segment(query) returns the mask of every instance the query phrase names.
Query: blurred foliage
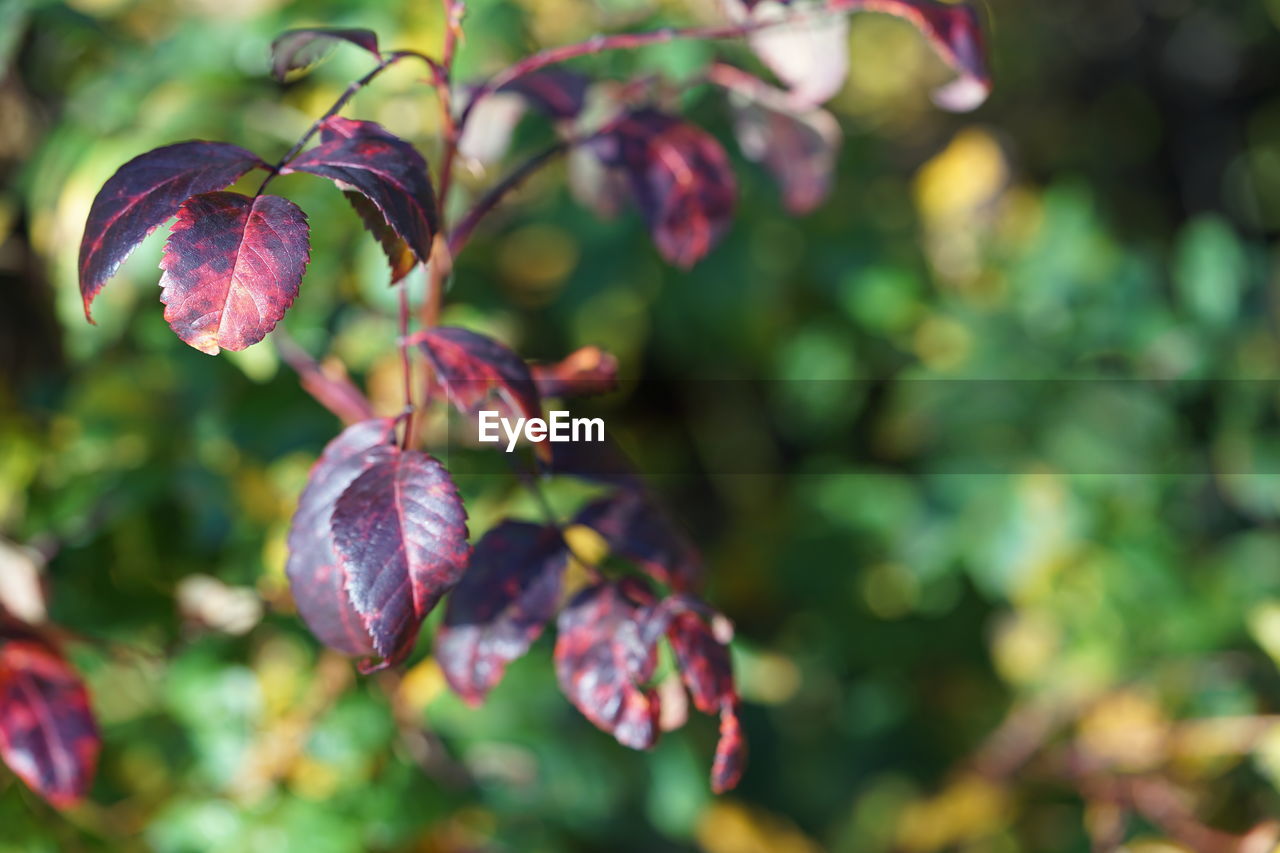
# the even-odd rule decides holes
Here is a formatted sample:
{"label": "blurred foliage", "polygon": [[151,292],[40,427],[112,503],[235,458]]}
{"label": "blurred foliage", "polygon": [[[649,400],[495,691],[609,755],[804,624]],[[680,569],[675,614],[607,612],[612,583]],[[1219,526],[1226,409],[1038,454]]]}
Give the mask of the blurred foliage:
{"label": "blurred foliage", "polygon": [[[662,266],[633,212],[603,223],[570,201],[559,165],[532,181],[460,257],[446,318],[501,332],[530,356],[550,359],[589,343],[617,352],[626,381],[609,414],[709,556],[712,601],[733,618],[752,760],[740,791],[717,801],[706,790],[714,723],[701,718],[647,754],[628,753],[577,715],[557,693],[545,638],[479,710],[448,694],[426,641],[408,671],[365,679],[318,649],[293,614],[282,569],[285,529],[311,460],[339,425],[305,395],[269,345],[213,360],[176,341],[153,298],[161,234],[153,235],[98,300],[99,327],[85,326],[75,285],[76,249],[92,194],[121,162],[153,146],[190,137],[228,140],[271,156],[284,150],[368,60],[343,49],[308,79],[282,89],[266,76],[266,46],[279,30],[309,23],[373,27],[388,45],[434,50],[442,35],[438,4],[395,0],[3,0],[0,20],[0,504],[5,551],[43,568],[51,608],[92,688],[107,744],[91,804],[58,816],[6,774],[0,780],[0,850],[459,850],[1048,851],[1196,849],[1177,817],[1266,843],[1280,788],[1280,449],[1275,234],[1280,222],[1280,1],[1118,0],[1103,4],[990,2],[997,82],[994,100],[971,117],[940,114],[926,97],[942,70],[912,29],[893,19],[860,15],[851,30],[854,73],[833,106],[848,131],[835,196],[811,218],[787,219],[767,178],[740,158],[741,216],[722,246],[688,275]],[[392,296],[378,249],[329,186],[289,176],[274,184],[311,214],[315,259],[285,326],[310,352],[338,354],[386,412],[399,408]],[[597,30],[688,20],[686,4],[635,0],[476,0],[460,58],[463,79]],[[414,68],[396,68],[348,109],[437,151],[435,102]],[[713,47],[682,44],[584,60],[580,67],[620,78],[643,69],[687,77]],[[535,511],[510,483],[463,477],[476,533],[506,512]],[[686,97],[691,116],[728,140],[728,116],[708,91]],[[549,132],[528,119],[515,144],[533,151]],[[566,509],[582,494],[566,484],[550,496]],[[496,176],[476,172],[463,181],[473,192]]]}

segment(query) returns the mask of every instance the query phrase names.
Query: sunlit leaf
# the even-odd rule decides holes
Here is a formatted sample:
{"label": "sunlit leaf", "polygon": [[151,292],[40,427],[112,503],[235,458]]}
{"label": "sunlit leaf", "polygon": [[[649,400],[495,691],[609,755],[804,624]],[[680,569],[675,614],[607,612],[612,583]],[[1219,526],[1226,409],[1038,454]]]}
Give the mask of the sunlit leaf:
{"label": "sunlit leaf", "polygon": [[80,678],[60,656],[42,642],[21,638],[0,641],[0,758],[29,786],[56,807],[65,809],[83,799],[92,781],[100,748],[100,736],[90,707],[88,694]]}
{"label": "sunlit leaf", "polygon": [[561,612],[557,621],[558,636],[555,648],[556,671],[562,693],[596,726],[613,735],[623,745],[637,749],[649,749],[658,738],[660,705],[657,692],[646,685],[656,666],[656,638],[646,628],[649,608],[630,599],[619,584],[603,583],[583,589]]}
{"label": "sunlit leaf", "polygon": [[225,188],[255,167],[265,165],[255,154],[233,145],[216,142],[192,141],[162,147],[138,156],[121,167],[104,185],[95,198],[88,217],[80,249],[79,264],[80,286],[86,317],[90,319],[90,305],[97,294],[137,245],[158,226],[174,215],[189,196]]}
{"label": "sunlit leaf", "polygon": [[165,318],[183,341],[205,353],[216,355],[220,349],[241,350],[265,338],[295,299],[309,256],[309,230],[305,214],[294,203],[277,196],[263,195],[252,198],[223,190],[189,198],[179,210],[162,258],[161,299],[166,305]]}
{"label": "sunlit leaf", "polygon": [[[304,152],[281,170],[282,174],[301,171],[329,178],[343,191],[360,193],[371,202],[389,229],[424,263],[430,258],[432,240],[438,228],[436,200],[425,159],[411,144],[391,134],[376,123],[331,116],[321,124],[321,144]],[[387,252],[395,276],[400,278],[406,271],[402,247],[381,228],[367,205],[356,204],[356,209]]]}

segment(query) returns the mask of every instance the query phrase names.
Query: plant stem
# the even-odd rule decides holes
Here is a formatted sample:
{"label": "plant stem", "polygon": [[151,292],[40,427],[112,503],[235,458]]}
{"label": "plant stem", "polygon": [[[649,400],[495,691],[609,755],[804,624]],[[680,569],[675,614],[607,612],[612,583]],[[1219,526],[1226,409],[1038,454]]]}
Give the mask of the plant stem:
{"label": "plant stem", "polygon": [[681,28],[669,27],[645,32],[595,36],[583,42],[546,49],[530,56],[494,74],[473,91],[457,122],[459,133],[479,101],[519,78],[556,64],[580,57],[618,50],[629,50],[681,40],[723,40],[743,37],[757,31],[780,25],[802,23],[813,17],[824,17],[825,11],[814,14],[796,14],[775,19],[721,25]]}
{"label": "plant stem", "polygon": [[385,70],[403,58],[410,56],[416,56],[425,60],[434,67],[434,61],[423,55],[410,51],[396,51],[386,55],[373,69],[362,77],[350,84],[327,111],[313,122],[309,129],[301,136],[295,144],[273,167],[258,189],[257,195],[261,195],[270,183],[288,163],[293,160],[307,143],[318,131],[322,123],[338,113],[354,95],[370,83]]}
{"label": "plant stem", "polygon": [[451,86],[452,70],[459,36],[462,32],[462,21],[466,11],[466,0],[442,0],[445,17],[445,33],[441,64],[443,72],[443,80],[437,80],[436,86],[441,112],[441,124],[443,135],[443,147],[438,182],[438,216],[442,232],[447,226],[446,217],[447,202],[451,187],[461,129],[455,121],[452,107]]}
{"label": "plant stem", "polygon": [[450,233],[448,240],[448,248],[455,257],[468,241],[475,227],[484,216],[497,206],[506,194],[513,190],[539,168],[556,156],[567,151],[572,143],[568,140],[561,140],[533,156],[507,175],[484,194]]}
{"label": "plant stem", "polygon": [[413,429],[414,431],[412,380],[412,366],[408,342],[410,318],[410,311],[407,278],[399,284],[399,317],[400,349],[403,384],[405,424],[401,444],[401,450],[407,450],[414,444]]}

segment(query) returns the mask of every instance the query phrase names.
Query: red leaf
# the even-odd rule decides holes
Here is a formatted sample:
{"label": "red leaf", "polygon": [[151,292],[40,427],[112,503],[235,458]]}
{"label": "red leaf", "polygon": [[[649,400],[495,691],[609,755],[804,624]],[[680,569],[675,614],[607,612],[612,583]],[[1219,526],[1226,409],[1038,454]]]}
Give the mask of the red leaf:
{"label": "red leaf", "polygon": [[[438,228],[436,200],[425,159],[411,144],[391,134],[376,123],[333,116],[321,123],[321,143],[300,155],[281,170],[281,174],[301,171],[332,179],[343,191],[355,191],[368,198],[389,230],[407,245],[420,262],[426,263],[430,257],[432,240]],[[387,251],[395,276],[403,267],[402,251],[381,226],[370,227]],[[367,207],[357,205],[357,210],[368,225],[375,218]]]}
{"label": "red leaf", "polygon": [[592,345],[574,351],[558,363],[546,365],[533,365],[530,370],[538,391],[542,397],[567,397],[584,396],[608,393],[617,387],[618,360],[612,355]]}
{"label": "red leaf", "polygon": [[477,705],[500,680],[507,664],[525,654],[554,614],[559,600],[563,574],[570,556],[557,529],[516,521],[504,521],[485,535],[475,547],[469,569],[449,597],[442,626],[436,639],[435,654],[450,685],[467,701]]}
{"label": "red leaf", "polygon": [[60,656],[39,641],[15,639],[0,643],[0,756],[13,772],[55,807],[66,808],[82,799],[89,787],[95,770],[100,746],[100,737],[89,704],[88,694],[80,678]]}
{"label": "red leaf", "polygon": [[694,546],[649,497],[637,491],[624,490],[589,504],[576,515],[574,523],[586,525],[597,531],[608,543],[612,552],[635,562],[655,579],[678,590],[690,589],[700,583],[701,560]]}
{"label": "red leaf", "polygon": [[[487,405],[496,405],[506,416],[515,415],[526,418],[541,417],[541,404],[537,387],[524,360],[504,345],[486,336],[458,327],[436,327],[419,333],[412,338],[418,343],[452,404],[465,415],[473,417]],[[551,444],[539,441],[534,449],[545,462],[550,460]]]}
{"label": "red leaf", "polygon": [[933,93],[933,100],[942,108],[957,111],[972,110],[984,102],[992,89],[983,36],[977,14],[973,8],[967,5],[937,2],[933,0],[826,0],[827,6],[834,11],[866,11],[883,13],[906,19],[921,31],[942,59],[959,75],[956,80]]}
{"label": "red leaf", "polygon": [[343,653],[354,656],[375,654],[373,643],[361,617],[349,600],[346,589],[346,579],[333,546],[331,520],[335,503],[351,483],[381,457],[381,448],[387,447],[394,437],[394,421],[390,419],[373,419],[354,424],[329,443],[312,469],[292,521],[288,537],[289,554],[286,572],[298,611],[314,635],[323,643]]}
{"label": "red leaf", "polygon": [[652,678],[656,662],[656,637],[648,628],[649,609],[630,600],[618,584],[604,583],[583,589],[561,612],[557,621],[558,635],[555,650],[557,676],[562,692],[594,725],[611,734],[623,745],[636,749],[648,749],[656,743],[660,708],[657,691],[643,685]]}
{"label": "red leaf", "polygon": [[725,703],[721,710],[720,727],[720,734],[714,758],[711,774],[712,791],[718,795],[737,787],[745,768],[746,754],[746,743],[740,727],[737,701]]}
{"label": "red leaf", "polygon": [[727,230],[736,201],[736,183],[726,155],[719,143],[704,131],[677,118],[646,107],[627,114],[591,145],[606,165],[624,171],[634,196],[659,251],[667,261],[686,270],[702,258]]}
{"label": "red leaf", "polygon": [[338,43],[344,41],[362,48],[381,61],[376,33],[365,29],[307,28],[286,31],[278,36],[271,44],[271,61],[273,77],[282,82],[288,78],[291,72],[309,68],[325,58]]}
{"label": "red leaf", "polygon": [[189,198],[179,209],[162,260],[161,299],[166,305],[165,318],[183,342],[214,356],[222,347],[238,351],[260,341],[273,329],[295,298],[309,257],[309,231],[305,214],[292,202],[271,194],[252,198],[232,192],[210,192]]}
{"label": "red leaf", "polygon": [[370,452],[370,465],[345,490],[335,504],[331,522],[336,554],[346,577],[346,591],[355,610],[362,616],[376,651],[389,661],[402,659],[411,648],[422,621],[440,599],[463,575],[469,556],[465,511],[451,478],[440,463],[424,453],[386,445]]}
{"label": "red leaf", "polygon": [[819,108],[795,108],[786,93],[767,84],[751,75],[729,66],[719,65],[712,68],[712,80],[730,90],[737,138],[742,151],[748,158],[761,163],[768,169],[781,188],[785,206],[790,213],[800,215],[810,212],[824,200],[830,191],[842,134],[838,121],[826,110]]}
{"label": "red leaf", "polygon": [[736,700],[736,692],[728,646],[719,641],[700,615],[692,610],[682,610],[673,614],[666,630],[683,679],[698,710],[704,713],[713,714],[720,710],[724,702]]}
{"label": "red leaf", "polygon": [[162,147],[141,155],[126,163],[105,183],[92,203],[81,245],[79,261],[80,286],[86,317],[91,323],[90,306],[97,294],[137,245],[157,227],[172,216],[189,196],[221,189],[233,183],[254,167],[265,165],[257,156],[246,150],[227,143],[192,141]]}

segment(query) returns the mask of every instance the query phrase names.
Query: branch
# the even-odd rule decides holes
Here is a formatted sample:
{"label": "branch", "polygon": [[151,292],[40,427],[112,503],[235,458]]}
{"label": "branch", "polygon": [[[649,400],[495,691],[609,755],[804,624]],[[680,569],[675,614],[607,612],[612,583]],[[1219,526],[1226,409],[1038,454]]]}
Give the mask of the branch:
{"label": "branch", "polygon": [[449,234],[448,245],[451,254],[455,256],[466,244],[479,221],[500,203],[505,196],[517,187],[532,174],[556,156],[567,151],[573,142],[569,140],[561,140],[533,156],[502,179],[488,190]]}
{"label": "branch", "polygon": [[322,405],[346,424],[355,423],[375,417],[372,404],[347,376],[344,368],[328,369],[318,363],[289,337],[283,328],[278,327],[271,338],[280,356],[299,376],[302,388]]}

